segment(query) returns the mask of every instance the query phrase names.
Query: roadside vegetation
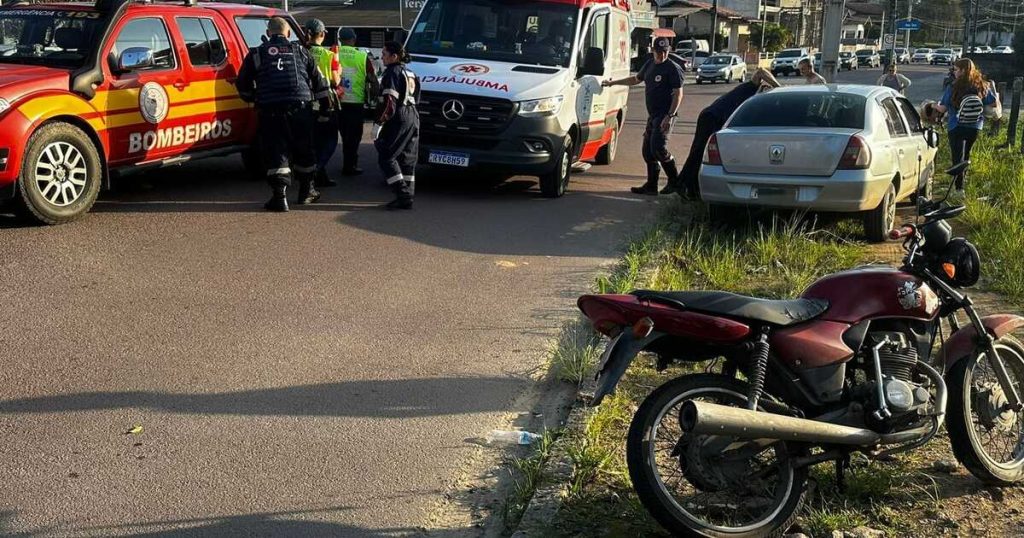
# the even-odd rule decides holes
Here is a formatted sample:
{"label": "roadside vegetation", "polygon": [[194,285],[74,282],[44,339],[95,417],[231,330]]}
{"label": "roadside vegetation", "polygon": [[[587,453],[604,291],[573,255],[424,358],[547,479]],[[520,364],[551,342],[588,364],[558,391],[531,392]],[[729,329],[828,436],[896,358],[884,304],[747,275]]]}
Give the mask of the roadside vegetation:
{"label": "roadside vegetation", "polygon": [[[860,225],[844,222],[835,226],[817,227],[795,218],[757,222],[731,229],[712,228],[700,215],[692,216],[684,204],[672,202],[650,229],[635,239],[612,272],[595,280],[595,292],[623,294],[635,289],[720,289],[772,298],[793,297],[820,276],[865,262],[897,263],[862,242]],[[1007,523],[998,506],[1008,501],[1019,511],[1024,495],[1019,488],[996,490],[986,489],[953,460],[945,431],[925,447],[881,462],[854,457],[842,492],[838,488],[833,464],[818,465],[812,471],[806,507],[794,530],[816,537],[864,526],[892,536],[954,534],[989,535]],[[557,536],[661,536],[667,534],[650,518],[633,491],[625,461],[625,437],[633,414],[645,396],[659,385],[696,367],[673,366],[667,372],[656,372],[652,362],[641,356],[630,368],[614,396],[607,398],[598,409],[578,409],[564,434],[555,445],[553,457],[569,462],[572,471],[561,481],[561,508],[548,530]],[[1024,177],[1024,155],[1017,149],[997,149],[1005,140],[1005,133],[981,136],[974,149],[966,195],[969,209],[960,220],[958,229],[980,248],[983,260],[981,287],[998,293],[1019,304],[1024,303]],[[585,388],[603,346],[583,320],[567,326],[551,361],[563,380]],[[941,172],[951,164],[944,136],[935,169]],[[945,194],[946,178],[937,176],[936,195]]]}

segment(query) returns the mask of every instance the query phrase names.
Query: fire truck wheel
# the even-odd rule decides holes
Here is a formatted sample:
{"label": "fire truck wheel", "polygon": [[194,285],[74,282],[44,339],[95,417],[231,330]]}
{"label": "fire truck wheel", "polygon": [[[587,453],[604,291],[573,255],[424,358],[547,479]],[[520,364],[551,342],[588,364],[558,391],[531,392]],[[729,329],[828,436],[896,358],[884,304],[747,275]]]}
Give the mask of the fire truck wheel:
{"label": "fire truck wheel", "polygon": [[80,129],[70,124],[57,122],[43,125],[30,138],[24,155],[18,185],[17,205],[20,213],[28,219],[44,224],[60,224],[74,220],[88,212],[96,200],[102,183],[102,168],[99,155],[91,139]]}

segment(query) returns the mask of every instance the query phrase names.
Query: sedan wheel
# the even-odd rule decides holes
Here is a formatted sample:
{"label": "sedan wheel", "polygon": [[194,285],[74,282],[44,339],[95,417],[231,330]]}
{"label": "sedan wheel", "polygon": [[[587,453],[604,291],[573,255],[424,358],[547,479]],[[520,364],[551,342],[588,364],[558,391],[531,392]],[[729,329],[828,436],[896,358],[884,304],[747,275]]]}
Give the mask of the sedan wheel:
{"label": "sedan wheel", "polygon": [[886,241],[888,237],[889,232],[894,228],[896,219],[896,191],[895,184],[891,183],[879,204],[878,207],[867,212],[864,217],[864,221],[865,233],[869,241],[879,243]]}

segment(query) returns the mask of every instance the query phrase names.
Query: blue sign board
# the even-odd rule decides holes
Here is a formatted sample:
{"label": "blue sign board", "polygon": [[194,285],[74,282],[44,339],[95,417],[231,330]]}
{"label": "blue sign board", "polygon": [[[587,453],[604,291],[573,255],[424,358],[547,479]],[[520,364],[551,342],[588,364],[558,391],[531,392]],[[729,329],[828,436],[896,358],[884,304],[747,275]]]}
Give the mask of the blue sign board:
{"label": "blue sign board", "polygon": [[922,26],[920,19],[902,19],[897,21],[896,25],[896,29],[902,31],[913,31],[920,30]]}

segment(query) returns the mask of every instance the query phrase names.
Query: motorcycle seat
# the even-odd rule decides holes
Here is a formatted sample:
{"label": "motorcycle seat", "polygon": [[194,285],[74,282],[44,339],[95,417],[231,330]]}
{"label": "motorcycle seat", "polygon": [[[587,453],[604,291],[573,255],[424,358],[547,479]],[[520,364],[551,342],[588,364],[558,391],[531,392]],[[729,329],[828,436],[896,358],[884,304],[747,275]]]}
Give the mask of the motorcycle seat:
{"label": "motorcycle seat", "polygon": [[824,313],[829,307],[828,300],[802,298],[786,300],[770,300],[751,297],[720,291],[687,291],[669,292],[646,290],[637,290],[630,293],[637,298],[685,310],[747,320],[758,321],[771,325],[783,327],[793,325],[811,320]]}

